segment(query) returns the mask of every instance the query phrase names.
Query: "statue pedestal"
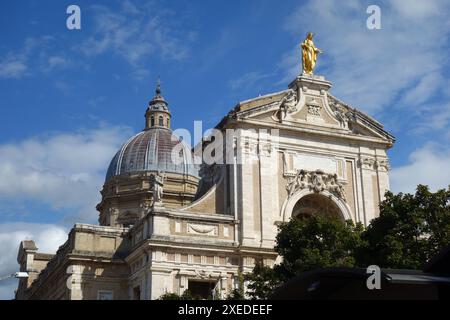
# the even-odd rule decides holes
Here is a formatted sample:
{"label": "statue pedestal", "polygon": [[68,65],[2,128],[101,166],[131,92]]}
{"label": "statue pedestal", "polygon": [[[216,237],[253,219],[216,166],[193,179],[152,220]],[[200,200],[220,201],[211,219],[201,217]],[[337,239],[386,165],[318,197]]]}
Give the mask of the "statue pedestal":
{"label": "statue pedestal", "polygon": [[158,202],[154,203],[152,207],[152,211],[155,213],[162,212],[166,211],[165,210],[164,204],[161,202]]}
{"label": "statue pedestal", "polygon": [[316,75],[311,75],[303,73],[294,80],[289,84],[289,88],[297,92],[297,95],[299,98],[302,92],[307,92],[319,94],[323,94],[327,91],[332,87],[332,83],[324,78],[324,76]]}

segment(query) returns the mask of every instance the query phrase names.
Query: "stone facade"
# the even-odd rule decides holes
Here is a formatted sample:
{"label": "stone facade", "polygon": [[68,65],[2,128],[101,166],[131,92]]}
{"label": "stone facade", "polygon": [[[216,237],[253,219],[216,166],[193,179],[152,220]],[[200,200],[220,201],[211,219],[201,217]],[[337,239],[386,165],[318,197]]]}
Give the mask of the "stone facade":
{"label": "stone facade", "polygon": [[[22,271],[30,272],[30,279],[21,279],[16,299],[156,299],[168,291],[181,294],[188,289],[195,292],[213,291],[222,298],[237,286],[240,274],[251,271],[257,260],[272,266],[278,259],[273,249],[278,224],[301,214],[330,214],[367,225],[378,213],[378,205],[389,186],[387,150],[393,145],[394,139],[377,121],[330,95],[331,83],[320,76],[302,75],[294,80],[286,90],[241,102],[224,117],[216,127],[225,134],[229,129],[233,131],[232,143],[225,144],[224,149],[231,161],[226,164],[201,165],[199,176],[177,172],[166,172],[162,202],[155,203],[149,177],[157,172],[150,170],[116,175],[106,180],[102,193],[102,202],[98,205],[100,226],[76,224],[70,233],[68,240],[54,256],[38,254],[34,243],[24,240],[19,251],[18,261]],[[146,112],[146,127],[151,126],[151,117],[161,113],[170,120],[168,109]],[[159,101],[165,103],[159,92]]]}

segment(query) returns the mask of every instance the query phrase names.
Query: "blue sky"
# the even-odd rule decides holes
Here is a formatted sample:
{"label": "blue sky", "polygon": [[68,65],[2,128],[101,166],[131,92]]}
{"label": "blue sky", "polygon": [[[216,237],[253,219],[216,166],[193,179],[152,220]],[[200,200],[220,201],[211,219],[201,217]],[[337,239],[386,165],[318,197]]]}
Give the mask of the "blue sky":
{"label": "blue sky", "polygon": [[[449,23],[450,5],[445,1],[281,1],[258,0],[234,1],[0,1],[0,120],[0,252],[0,274],[11,272],[17,268],[14,262],[19,241],[25,237],[35,238],[40,249],[52,251],[65,241],[66,232],[75,221],[95,223],[97,218],[95,208],[108,163],[120,145],[127,137],[143,128],[146,105],[153,95],[157,77],[161,77],[163,94],[169,102],[173,116],[172,127],[192,129],[194,120],[202,120],[204,128],[213,127],[238,101],[284,89],[300,70],[299,43],[310,29],[316,33],[315,44],[326,52],[320,56],[316,72],[333,82],[332,94],[376,118],[398,139],[389,154],[392,168],[391,185],[393,190],[411,192],[418,183],[429,184],[433,189],[445,187],[450,183],[450,102]],[[67,30],[66,25],[66,7],[76,3],[81,9],[81,30]],[[381,30],[367,30],[368,4],[378,4],[381,10]],[[10,297],[15,282],[0,284],[0,298]]]}

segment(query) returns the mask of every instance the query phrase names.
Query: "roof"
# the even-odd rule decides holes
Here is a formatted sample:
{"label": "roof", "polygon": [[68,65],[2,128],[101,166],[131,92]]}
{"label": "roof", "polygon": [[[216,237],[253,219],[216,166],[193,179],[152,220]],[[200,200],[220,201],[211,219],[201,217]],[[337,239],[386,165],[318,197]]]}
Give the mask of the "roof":
{"label": "roof", "polygon": [[[126,174],[150,171],[160,171],[183,174],[187,175],[198,176],[197,166],[193,164],[191,153],[189,148],[176,136],[173,133],[170,129],[161,127],[153,127],[139,133],[132,137],[121,147],[112,160],[107,171],[106,177],[106,181],[115,176]],[[177,151],[180,150],[179,156],[180,160],[178,164],[178,154],[172,154],[172,151]]]}

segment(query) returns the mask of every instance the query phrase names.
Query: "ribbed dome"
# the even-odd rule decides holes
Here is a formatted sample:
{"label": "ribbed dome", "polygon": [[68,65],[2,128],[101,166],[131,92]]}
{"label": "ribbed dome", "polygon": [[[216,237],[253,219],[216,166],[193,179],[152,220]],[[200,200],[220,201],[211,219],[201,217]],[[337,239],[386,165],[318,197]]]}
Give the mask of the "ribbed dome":
{"label": "ribbed dome", "polygon": [[190,159],[190,150],[183,144],[182,155],[183,161],[179,164],[175,164],[172,160],[171,154],[173,149],[180,141],[178,137],[174,136],[171,130],[167,128],[162,128],[154,127],[139,133],[128,140],[117,153],[112,160],[107,171],[106,180],[109,180],[111,177],[123,174],[151,171],[162,171],[190,175],[198,177],[198,172],[197,168]]}

